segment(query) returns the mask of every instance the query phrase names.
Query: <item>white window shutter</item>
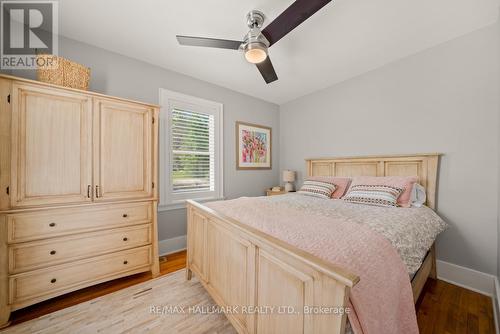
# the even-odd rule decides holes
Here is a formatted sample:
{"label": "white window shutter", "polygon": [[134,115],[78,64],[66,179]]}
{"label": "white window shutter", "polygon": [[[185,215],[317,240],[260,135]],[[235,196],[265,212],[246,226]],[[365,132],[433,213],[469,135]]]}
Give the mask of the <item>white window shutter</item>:
{"label": "white window shutter", "polygon": [[174,109],[172,112],[171,145],[172,159],[172,191],[174,194],[179,193],[203,191],[214,191],[215,185],[215,148],[214,137],[215,131],[214,116],[195,112]]}
{"label": "white window shutter", "polygon": [[223,198],[223,104],[167,90],[160,88],[160,103],[162,107],[160,113],[160,202],[159,209],[163,211],[185,207],[185,200],[192,199],[200,202]]}

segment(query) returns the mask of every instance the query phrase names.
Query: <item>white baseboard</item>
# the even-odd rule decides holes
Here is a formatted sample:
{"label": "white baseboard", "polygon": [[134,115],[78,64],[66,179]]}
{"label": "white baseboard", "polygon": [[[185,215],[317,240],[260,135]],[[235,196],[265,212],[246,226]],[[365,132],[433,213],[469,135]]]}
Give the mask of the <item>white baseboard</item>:
{"label": "white baseboard", "polygon": [[186,246],[187,236],[185,235],[177,237],[163,240],[160,240],[158,244],[159,250],[159,255],[162,256],[181,251],[186,249]]}
{"label": "white baseboard", "polygon": [[437,260],[437,275],[439,279],[461,287],[490,296],[494,298],[496,292],[495,289],[495,284],[496,276],[471,269],[454,264],[439,260]]}

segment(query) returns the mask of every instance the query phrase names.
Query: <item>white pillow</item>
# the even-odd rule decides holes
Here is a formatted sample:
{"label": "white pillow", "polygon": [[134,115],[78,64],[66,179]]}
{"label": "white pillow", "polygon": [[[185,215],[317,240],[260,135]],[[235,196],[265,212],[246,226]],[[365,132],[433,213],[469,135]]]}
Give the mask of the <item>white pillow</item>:
{"label": "white pillow", "polygon": [[422,207],[426,202],[426,193],[425,188],[421,185],[417,183],[416,182],[413,186],[411,193],[410,202],[412,207]]}

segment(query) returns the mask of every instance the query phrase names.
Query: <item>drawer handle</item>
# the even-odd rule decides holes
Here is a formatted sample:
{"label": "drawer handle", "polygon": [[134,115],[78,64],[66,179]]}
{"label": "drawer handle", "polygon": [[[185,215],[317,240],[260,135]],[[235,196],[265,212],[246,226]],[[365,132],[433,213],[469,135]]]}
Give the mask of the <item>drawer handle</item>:
{"label": "drawer handle", "polygon": [[123,241],[128,241],[128,239],[129,238],[125,237],[124,236]]}
{"label": "drawer handle", "polygon": [[55,278],[51,279],[50,283],[51,282],[52,283],[56,283],[57,280]]}
{"label": "drawer handle", "polygon": [[128,217],[128,213],[127,215],[126,213],[122,215],[123,218],[127,218]]}
{"label": "drawer handle", "polygon": [[128,263],[128,261],[126,260],[122,263],[125,265],[129,264]]}
{"label": "drawer handle", "polygon": [[52,222],[50,223],[49,224],[50,227],[55,227],[56,225],[56,223]]}
{"label": "drawer handle", "polygon": [[56,253],[55,249],[54,251],[53,249],[51,252],[50,250],[50,255],[55,255]]}

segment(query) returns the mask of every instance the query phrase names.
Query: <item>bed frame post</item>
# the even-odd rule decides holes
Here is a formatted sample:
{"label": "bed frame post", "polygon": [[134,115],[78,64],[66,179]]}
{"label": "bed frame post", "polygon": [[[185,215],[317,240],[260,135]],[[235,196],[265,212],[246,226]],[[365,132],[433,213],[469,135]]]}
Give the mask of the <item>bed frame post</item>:
{"label": "bed frame post", "polygon": [[429,277],[433,279],[437,279],[437,272],[436,261],[436,257],[435,244],[433,244],[430,250],[429,254],[431,257],[432,265],[431,270],[429,274]]}
{"label": "bed frame post", "polygon": [[191,244],[189,236],[191,236],[189,232],[192,218],[192,210],[190,206],[188,206],[187,209],[187,234],[186,247],[187,251],[186,260],[186,280],[188,280],[188,281],[192,279],[192,272],[190,268],[190,253],[189,249]]}

